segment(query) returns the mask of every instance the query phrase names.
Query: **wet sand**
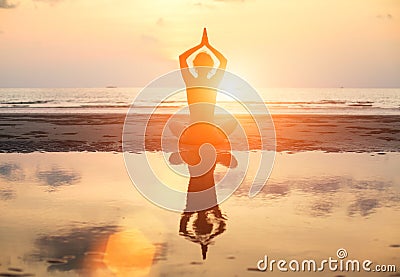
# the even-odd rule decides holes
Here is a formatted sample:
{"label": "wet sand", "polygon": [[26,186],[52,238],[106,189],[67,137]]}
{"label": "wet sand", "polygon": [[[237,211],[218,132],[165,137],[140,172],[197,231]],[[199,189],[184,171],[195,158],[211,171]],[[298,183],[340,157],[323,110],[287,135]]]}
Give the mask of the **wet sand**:
{"label": "wet sand", "polygon": [[[122,148],[121,137],[125,115],[121,114],[0,114],[0,151],[5,153],[12,152],[32,152],[36,151],[55,152],[82,151],[113,151],[120,152]],[[276,148],[277,152],[288,151],[312,151],[316,150],[330,152],[393,152],[400,151],[400,116],[390,115],[356,115],[309,115],[274,115],[273,119],[275,127],[277,143]],[[170,115],[153,115],[146,139],[146,150],[151,151],[161,150],[161,131]],[[252,126],[251,118],[239,115],[239,120],[248,134],[250,150],[256,150],[260,148],[258,141],[253,139],[257,131]],[[138,116],[137,121],[144,120],[144,116]],[[244,147],[234,150],[246,150]],[[132,134],[133,138],[138,134]]]}
{"label": "wet sand", "polygon": [[[317,259],[336,258],[336,250],[345,247],[351,259],[370,259],[376,264],[396,264],[398,273],[367,273],[372,276],[398,276],[400,267],[400,237],[398,233],[400,210],[400,177],[397,170],[400,160],[400,116],[274,115],[274,121],[277,139],[277,153],[274,167],[268,183],[255,198],[249,199],[248,194],[256,168],[249,168],[245,180],[233,196],[219,206],[221,212],[202,225],[192,218],[186,222],[181,214],[165,210],[150,203],[136,190],[127,174],[121,150],[121,134],[125,117],[121,114],[0,114],[0,153],[0,181],[0,276],[259,276],[263,275],[284,276],[365,276],[365,272],[331,272],[327,270],[315,274],[307,272],[260,272],[256,270],[257,261],[267,255],[272,259]],[[166,149],[161,150],[161,131],[169,115],[154,115],[147,133],[145,154],[139,148],[130,155],[145,155],[155,164],[172,154]],[[249,138],[251,157],[257,159],[260,153],[254,125],[249,117],[238,117]],[[189,180],[185,177],[172,176],[170,170],[160,172],[174,187],[187,188]],[[239,164],[245,159],[244,147],[240,143],[233,153]],[[214,174],[216,179],[224,175],[227,169],[217,164]],[[199,241],[207,244],[206,259],[202,260],[202,249]],[[241,168],[231,169],[236,177]]]}
{"label": "wet sand", "polygon": [[[224,224],[219,234],[213,237],[208,245],[206,259],[202,260],[201,247],[195,239],[180,234],[181,215],[155,206],[142,197],[132,184],[125,170],[122,153],[36,153],[24,154],[14,153],[0,154],[0,276],[74,276],[261,276],[265,275],[282,276],[365,276],[367,273],[331,272],[327,270],[314,274],[299,272],[259,272],[255,270],[257,261],[267,255],[272,259],[323,259],[336,256],[338,248],[346,248],[350,259],[370,259],[376,264],[395,264],[400,267],[400,236],[398,232],[400,225],[400,178],[397,170],[400,159],[400,153],[389,153],[382,155],[367,153],[337,153],[303,152],[294,154],[278,153],[275,167],[268,183],[259,195],[252,199],[246,197],[250,184],[246,180],[231,198],[220,205]],[[207,225],[193,230],[195,222],[189,221],[194,235],[204,239],[210,230]],[[397,276],[392,273],[368,273],[367,276]],[[159,160],[161,152],[148,153],[149,159]],[[216,174],[223,172],[225,167],[217,166]],[[233,152],[239,161],[241,152]],[[182,184],[187,184],[188,180],[182,179]]]}

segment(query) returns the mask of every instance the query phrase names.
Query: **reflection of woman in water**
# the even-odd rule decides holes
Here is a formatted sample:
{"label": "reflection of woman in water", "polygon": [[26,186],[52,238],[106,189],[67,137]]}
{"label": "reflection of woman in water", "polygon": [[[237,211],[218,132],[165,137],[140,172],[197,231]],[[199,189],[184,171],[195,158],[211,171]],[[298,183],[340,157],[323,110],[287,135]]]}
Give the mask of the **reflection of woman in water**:
{"label": "reflection of woman in water", "polygon": [[[187,96],[188,104],[190,105],[198,103],[208,103],[208,105],[200,105],[189,106],[191,121],[201,121],[212,122],[214,117],[214,106],[216,102],[216,89],[221,81],[228,60],[217,50],[209,44],[206,28],[204,28],[202,40],[200,44],[186,51],[179,57],[182,76],[185,82],[187,89]],[[219,61],[219,65],[214,75],[211,73],[214,62],[213,58],[206,52],[201,52],[197,54],[193,61],[193,63],[197,76],[198,77],[193,76],[189,69],[187,61],[188,58],[197,51],[204,47],[208,48]]]}
{"label": "reflection of woman in water", "polygon": [[[214,171],[217,163],[228,167],[232,168],[237,166],[237,160],[228,152],[218,153],[214,164],[209,171],[199,176],[193,176],[190,165],[194,165],[200,162],[199,152],[196,150],[172,154],[169,159],[172,164],[180,164],[184,162],[189,165],[189,171],[191,174],[188,189],[186,208],[181,217],[180,223],[179,234],[191,241],[200,244],[202,252],[203,259],[206,259],[207,250],[213,239],[224,232],[226,228],[226,219],[223,215],[217,203],[217,198],[215,188]],[[199,205],[203,205],[207,202],[211,208],[194,212]],[[197,195],[189,192],[199,192],[207,190],[208,193]]]}
{"label": "reflection of woman in water", "polygon": [[[214,207],[207,210],[201,211],[194,213],[191,212],[183,213],[181,217],[180,224],[179,234],[183,236],[187,239],[195,243],[200,244],[202,253],[203,260],[205,261],[208,249],[208,245],[211,244],[213,239],[224,232],[226,228],[225,218],[222,214],[220,209],[218,205]],[[188,224],[191,219],[195,219],[190,225]]]}

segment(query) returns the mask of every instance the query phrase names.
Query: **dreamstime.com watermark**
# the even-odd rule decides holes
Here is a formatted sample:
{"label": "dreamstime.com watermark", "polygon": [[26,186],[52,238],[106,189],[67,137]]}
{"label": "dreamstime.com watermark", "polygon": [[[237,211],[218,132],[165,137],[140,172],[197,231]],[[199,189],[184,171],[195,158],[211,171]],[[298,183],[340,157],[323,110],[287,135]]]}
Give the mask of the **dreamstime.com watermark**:
{"label": "dreamstime.com watermark", "polygon": [[326,259],[319,261],[312,259],[299,260],[295,259],[289,261],[282,259],[278,260],[274,259],[270,259],[266,254],[263,259],[262,259],[257,262],[257,269],[264,272],[268,271],[271,272],[275,271],[286,272],[290,271],[293,272],[322,272],[326,270],[334,272],[396,272],[396,265],[391,264],[389,265],[374,264],[370,259],[360,261],[356,259],[346,259],[348,256],[346,249],[341,248],[336,251],[336,257],[329,257]]}

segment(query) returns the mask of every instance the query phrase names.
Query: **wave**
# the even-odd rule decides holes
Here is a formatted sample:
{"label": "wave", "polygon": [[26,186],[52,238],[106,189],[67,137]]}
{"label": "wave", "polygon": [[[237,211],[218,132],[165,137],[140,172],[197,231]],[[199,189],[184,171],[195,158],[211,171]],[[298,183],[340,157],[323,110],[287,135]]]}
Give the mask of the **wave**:
{"label": "wave", "polygon": [[53,102],[52,100],[39,100],[35,101],[6,101],[0,102],[0,104],[7,105],[28,105],[41,104],[45,104]]}
{"label": "wave", "polygon": [[[108,104],[100,101],[88,102],[71,102],[73,101],[56,102],[52,100],[38,100],[36,101],[6,101],[0,102],[0,109],[9,108],[51,108],[56,109],[79,108],[97,108],[101,109],[118,108],[122,108],[126,109],[131,107],[133,103],[130,103],[119,101],[112,102]],[[372,101],[359,101],[337,100],[322,100],[318,101],[267,101],[263,102],[249,101],[243,101],[244,104],[257,105],[266,105],[269,107],[275,107],[291,109],[292,108],[296,109],[300,106],[305,109],[310,108],[340,108],[351,107],[355,108],[359,107],[386,108]],[[150,101],[135,103],[132,107],[139,108],[180,108],[186,106],[187,104],[186,100],[178,100],[176,101],[164,101],[160,103]],[[217,101],[218,104],[227,107],[234,107],[241,104],[240,103],[231,101]]]}
{"label": "wave", "polygon": [[[77,101],[74,99],[64,99],[64,101],[46,100],[40,100],[18,101],[13,100],[0,102],[0,108],[9,107],[9,108],[22,106],[27,107],[61,108],[80,107],[86,108],[87,107],[110,108],[127,108],[131,106],[131,102],[116,100],[111,100],[111,103],[107,103],[103,100],[98,100],[90,99],[90,101]],[[317,105],[343,106],[360,107],[360,106],[371,107],[376,103],[372,101],[358,101],[342,100],[326,99],[328,100],[306,101],[267,101],[263,102],[251,101],[243,101],[243,103],[250,104],[282,105],[287,105],[288,107],[296,105],[308,106]],[[180,99],[178,100],[167,100],[162,102],[161,105],[165,104],[169,107],[179,107],[186,104],[186,99]],[[151,107],[158,106],[159,102],[152,102],[152,100],[136,104],[137,107]],[[226,101],[222,100],[217,102],[221,104],[234,104],[234,101]],[[51,104],[49,105],[42,105],[44,104]]]}
{"label": "wave", "polygon": [[290,104],[288,105],[301,105],[320,104],[345,104],[348,102],[344,100],[321,100],[319,101],[268,101],[264,102],[267,104],[284,105]]}

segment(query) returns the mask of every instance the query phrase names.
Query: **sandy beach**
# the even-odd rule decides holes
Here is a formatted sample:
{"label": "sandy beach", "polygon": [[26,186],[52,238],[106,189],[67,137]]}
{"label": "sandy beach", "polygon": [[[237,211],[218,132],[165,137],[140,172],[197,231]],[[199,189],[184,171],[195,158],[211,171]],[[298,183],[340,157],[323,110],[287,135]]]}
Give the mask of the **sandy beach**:
{"label": "sandy beach", "polygon": [[[0,152],[33,152],[37,151],[54,152],[83,151],[114,151],[118,152],[122,151],[121,138],[125,116],[124,114],[0,114]],[[350,152],[395,152],[400,150],[400,115],[316,115],[308,114],[306,115],[273,115],[277,143],[276,148],[277,152],[288,151],[296,152],[301,151]],[[146,150],[151,151],[161,150],[161,134],[165,123],[170,115],[153,115],[146,139]],[[257,131],[252,125],[251,118],[244,116],[238,116],[240,123],[246,130],[249,140],[249,150],[259,150],[259,144],[257,140],[253,140]],[[144,116],[137,116],[135,120],[144,120]],[[240,147],[240,140],[238,150],[246,150],[245,146]],[[231,139],[235,140],[234,134]]]}

